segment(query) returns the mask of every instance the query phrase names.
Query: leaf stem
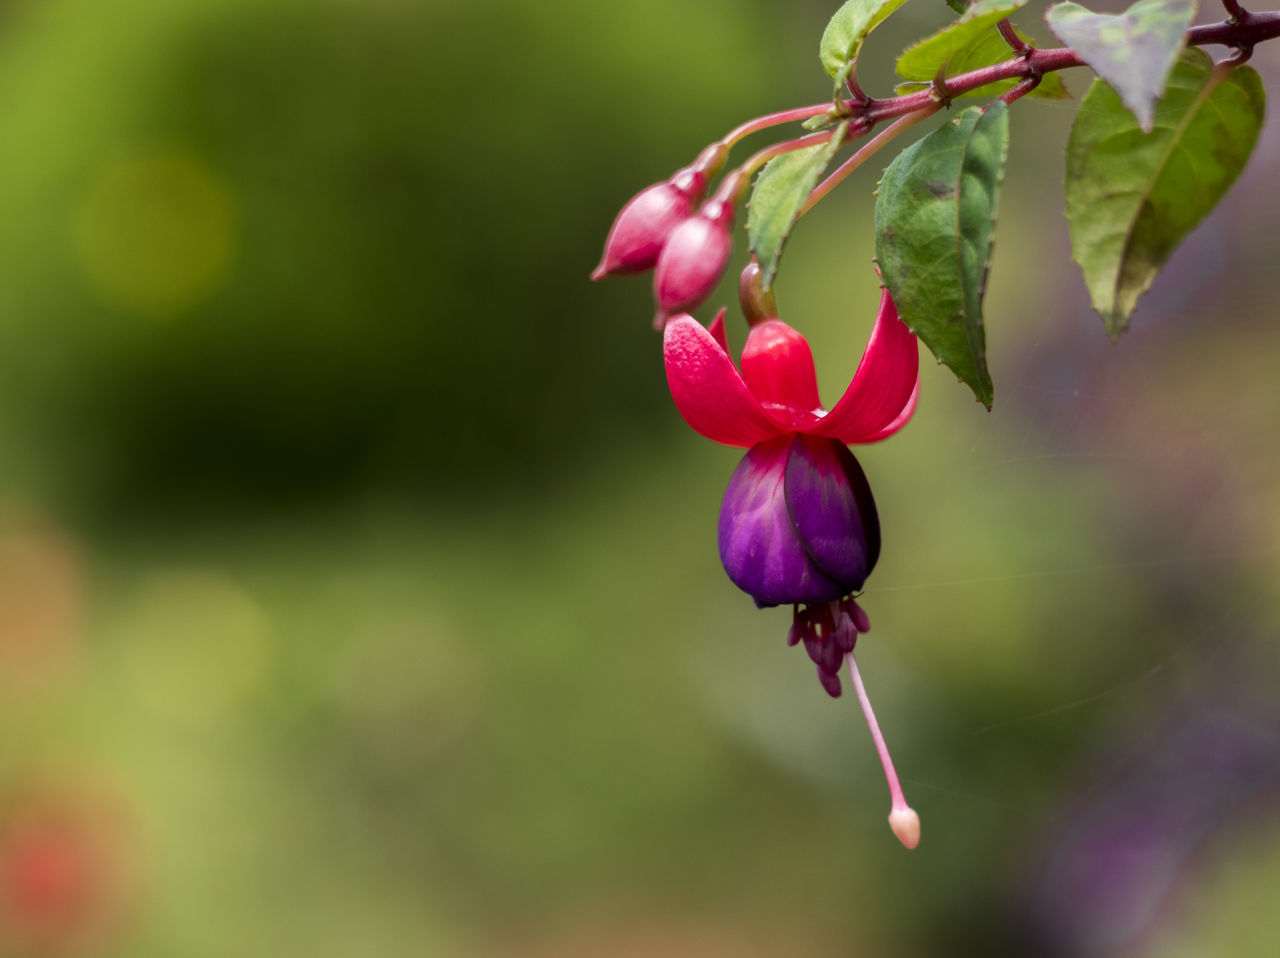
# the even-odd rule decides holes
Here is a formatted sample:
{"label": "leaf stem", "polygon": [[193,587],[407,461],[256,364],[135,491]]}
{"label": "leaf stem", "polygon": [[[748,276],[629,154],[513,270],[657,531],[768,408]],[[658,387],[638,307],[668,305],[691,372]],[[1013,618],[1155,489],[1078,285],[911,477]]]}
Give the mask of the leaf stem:
{"label": "leaf stem", "polygon": [[1251,15],[1239,4],[1238,0],[1222,0],[1224,9],[1228,14],[1231,20],[1240,23],[1244,22]]}
{"label": "leaf stem", "polygon": [[997,23],[997,30],[1016,56],[1024,56],[1030,52],[1032,47],[1026,43],[1018,36],[1009,18],[1004,18]]}
{"label": "leaf stem", "polygon": [[845,82],[848,89],[855,103],[864,104],[871,102],[872,98],[863,92],[856,78],[856,73],[851,71]]}
{"label": "leaf stem", "polygon": [[904,130],[924,119],[941,108],[941,103],[934,103],[919,110],[901,117],[874,137],[850,157],[811,192],[806,203],[800,212],[801,217],[814,206],[867,159]]}

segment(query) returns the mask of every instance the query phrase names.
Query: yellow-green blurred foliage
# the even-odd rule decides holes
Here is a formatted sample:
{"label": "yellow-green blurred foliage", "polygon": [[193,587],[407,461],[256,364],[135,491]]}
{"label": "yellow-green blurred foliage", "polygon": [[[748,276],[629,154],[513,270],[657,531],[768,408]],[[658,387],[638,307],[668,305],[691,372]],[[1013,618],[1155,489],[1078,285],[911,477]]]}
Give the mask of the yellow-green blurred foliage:
{"label": "yellow-green blurred foliage", "polygon": [[[998,404],[988,416],[946,372],[926,360],[917,421],[891,442],[857,451],[879,500],[885,551],[864,598],[874,627],[858,654],[924,835],[910,855],[889,834],[885,785],[854,702],[827,700],[801,650],[785,648],[786,610],[759,611],[722,576],[714,544],[718,500],[738,455],[689,433],[668,401],[645,280],[586,281],[615,209],[746,116],[822,99],[830,90],[813,53],[831,3],[370,0],[12,0],[0,21],[0,955],[138,958],[809,956],[1271,956],[1279,933],[1265,890],[1280,882],[1276,631],[1280,626],[1280,401],[1275,388],[1279,126],[1270,126],[1240,184],[1175,257],[1118,347],[1106,342],[1065,248],[1059,160],[1074,104],[1018,103],[986,319]],[[870,202],[880,158],[808,217],[789,245],[778,290],[784,317],[811,338],[829,402],[855,369],[875,305]],[[943,4],[907,7],[867,45],[863,85],[888,95],[893,53],[946,18]],[[1254,58],[1274,92],[1278,60],[1268,44]]]}

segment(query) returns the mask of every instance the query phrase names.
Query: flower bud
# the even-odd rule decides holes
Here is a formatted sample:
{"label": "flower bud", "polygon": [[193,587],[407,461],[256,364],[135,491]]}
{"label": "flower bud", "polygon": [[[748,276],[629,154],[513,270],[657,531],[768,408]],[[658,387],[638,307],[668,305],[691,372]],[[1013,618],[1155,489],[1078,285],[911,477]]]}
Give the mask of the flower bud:
{"label": "flower bud", "polygon": [[602,259],[590,277],[595,281],[607,276],[641,273],[654,267],[663,246],[672,231],[692,214],[693,208],[704,196],[709,180],[722,166],[729,149],[721,143],[715,143],[705,149],[691,165],[678,171],[669,180],[650,186],[631,199],[617,215],[607,238]]}
{"label": "flower bud", "polygon": [[675,228],[689,217],[693,206],[705,192],[707,181],[705,175],[689,170],[682,170],[670,180],[650,186],[631,199],[618,214],[609,233],[601,261],[591,275],[593,281],[607,276],[639,273],[653,268],[668,237]]}
{"label": "flower bud", "polygon": [[671,232],[657,260],[654,279],[654,293],[659,317],[690,311],[703,303],[712,292],[726,268],[732,248],[731,228],[734,216],[734,206],[714,198],[705,204],[696,216],[686,219]]}

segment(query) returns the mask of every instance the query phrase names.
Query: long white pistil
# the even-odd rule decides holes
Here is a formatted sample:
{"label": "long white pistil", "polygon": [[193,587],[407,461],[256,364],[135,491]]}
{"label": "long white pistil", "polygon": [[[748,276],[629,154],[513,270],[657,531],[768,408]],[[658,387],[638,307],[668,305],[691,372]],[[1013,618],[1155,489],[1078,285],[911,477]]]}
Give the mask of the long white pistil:
{"label": "long white pistil", "polygon": [[906,848],[913,849],[918,844],[920,836],[920,817],[906,802],[890,755],[877,721],[852,652],[845,656],[856,693],[882,764],[891,795],[892,805],[888,820],[893,832]]}

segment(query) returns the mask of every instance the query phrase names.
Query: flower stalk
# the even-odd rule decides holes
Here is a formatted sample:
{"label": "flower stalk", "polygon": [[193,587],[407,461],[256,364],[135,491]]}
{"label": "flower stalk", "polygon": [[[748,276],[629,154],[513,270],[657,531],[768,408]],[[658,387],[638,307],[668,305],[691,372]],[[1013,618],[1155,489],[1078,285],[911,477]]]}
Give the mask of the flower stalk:
{"label": "flower stalk", "polygon": [[904,130],[928,117],[941,108],[941,103],[934,102],[914,112],[901,117],[874,137],[849,158],[812,191],[805,205],[800,212],[802,216],[823,199],[826,195],[870,157]]}
{"label": "flower stalk", "polygon": [[736,172],[748,177],[767,162],[785,153],[808,148],[827,142],[835,135],[833,131],[824,131],[775,144],[758,151],[739,167]]}
{"label": "flower stalk", "polygon": [[729,132],[720,142],[724,147],[731,147],[749,135],[771,127],[804,120],[823,114],[831,108],[830,101],[769,114],[754,118],[743,123]]}

